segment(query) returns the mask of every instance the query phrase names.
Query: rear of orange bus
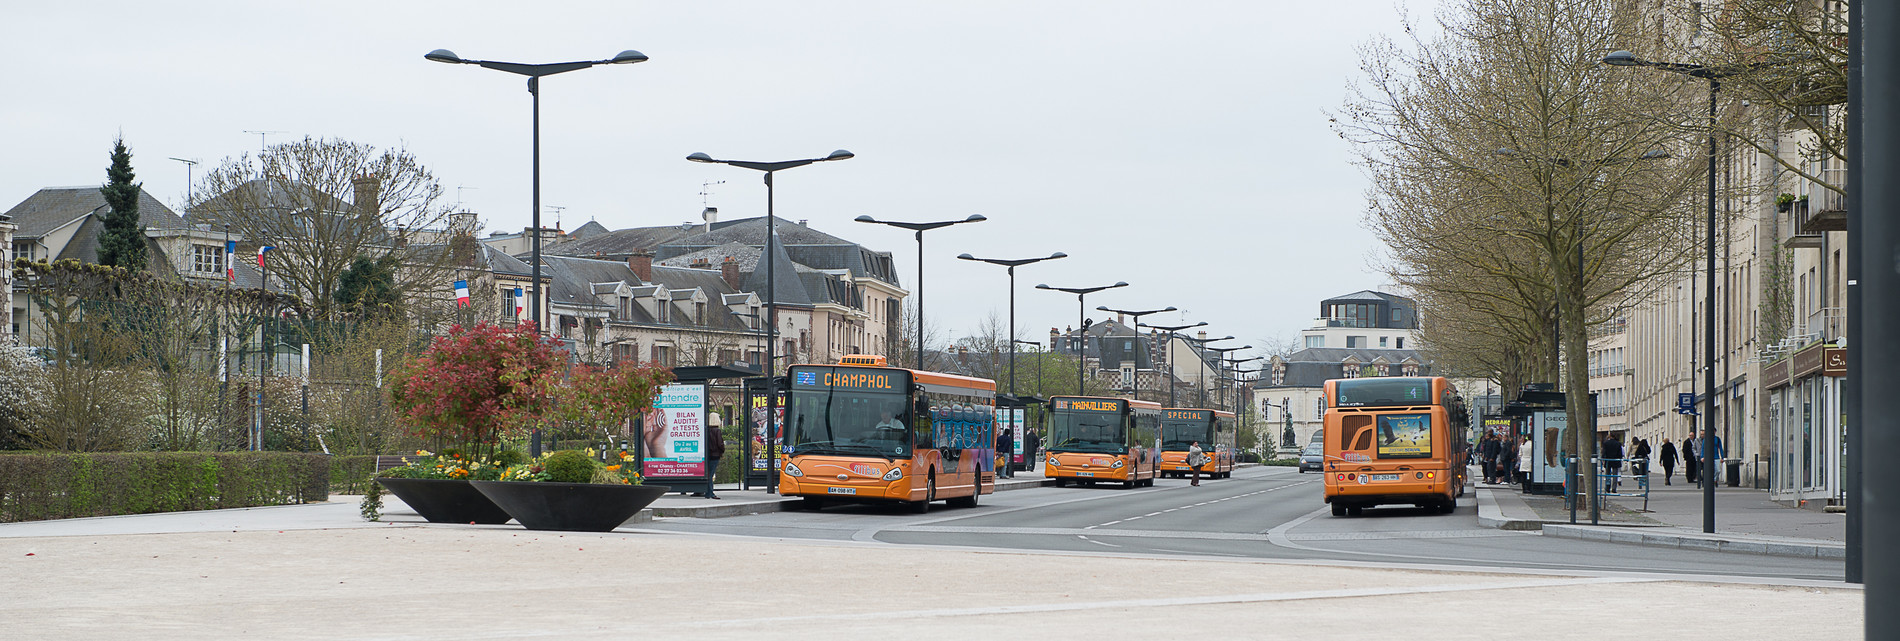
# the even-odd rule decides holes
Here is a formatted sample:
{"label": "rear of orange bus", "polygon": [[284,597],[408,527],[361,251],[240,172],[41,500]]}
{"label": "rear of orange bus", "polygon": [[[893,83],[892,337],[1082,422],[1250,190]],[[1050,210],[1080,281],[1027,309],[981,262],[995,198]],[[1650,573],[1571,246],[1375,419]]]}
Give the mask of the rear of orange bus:
{"label": "rear of orange bus", "polygon": [[1327,403],[1323,429],[1325,485],[1324,496],[1334,516],[1357,515],[1364,508],[1382,505],[1413,505],[1433,512],[1448,513],[1455,509],[1457,497],[1462,491],[1458,442],[1464,434],[1453,430],[1445,401],[1454,396],[1448,381],[1441,377],[1377,377],[1325,381],[1324,392]]}

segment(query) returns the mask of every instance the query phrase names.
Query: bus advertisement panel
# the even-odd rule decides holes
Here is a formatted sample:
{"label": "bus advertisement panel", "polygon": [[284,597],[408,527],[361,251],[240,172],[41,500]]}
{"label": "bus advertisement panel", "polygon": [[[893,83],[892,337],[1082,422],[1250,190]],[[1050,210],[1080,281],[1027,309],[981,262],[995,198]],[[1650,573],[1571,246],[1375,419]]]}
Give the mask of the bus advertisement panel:
{"label": "bus advertisement panel", "polygon": [[771,429],[770,425],[782,425],[784,414],[789,403],[789,397],[783,391],[778,394],[776,421],[767,421],[769,398],[764,392],[755,392],[748,395],[749,403],[748,420],[751,440],[751,451],[750,474],[763,482],[769,463],[775,472],[779,465],[777,453],[782,441],[782,432]]}
{"label": "bus advertisement panel", "polygon": [[1382,459],[1393,458],[1423,458],[1432,456],[1432,434],[1430,416],[1426,414],[1393,414],[1377,416],[1377,423],[1379,438],[1378,457]]}
{"label": "bus advertisement panel", "polygon": [[668,384],[662,388],[643,424],[645,453],[643,474],[651,478],[704,478],[707,472],[706,451],[705,386],[701,384]]}

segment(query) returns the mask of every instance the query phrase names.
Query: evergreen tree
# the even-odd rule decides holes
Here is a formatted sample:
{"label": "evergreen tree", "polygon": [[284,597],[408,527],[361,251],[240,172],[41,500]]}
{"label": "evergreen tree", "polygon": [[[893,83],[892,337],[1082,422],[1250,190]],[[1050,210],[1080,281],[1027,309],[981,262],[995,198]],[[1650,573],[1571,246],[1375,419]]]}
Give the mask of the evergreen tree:
{"label": "evergreen tree", "polygon": [[358,255],[341,275],[334,296],[343,309],[368,316],[387,317],[399,310],[401,301],[394,282],[399,260],[392,256],[386,256],[373,260],[363,255]]}
{"label": "evergreen tree", "polygon": [[138,198],[143,185],[133,182],[135,175],[131,165],[131,156],[121,137],[115,141],[108,173],[108,183],[100,189],[109,209],[103,220],[103,230],[99,238],[99,260],[101,264],[139,271],[146,267],[146,245],[138,209]]}

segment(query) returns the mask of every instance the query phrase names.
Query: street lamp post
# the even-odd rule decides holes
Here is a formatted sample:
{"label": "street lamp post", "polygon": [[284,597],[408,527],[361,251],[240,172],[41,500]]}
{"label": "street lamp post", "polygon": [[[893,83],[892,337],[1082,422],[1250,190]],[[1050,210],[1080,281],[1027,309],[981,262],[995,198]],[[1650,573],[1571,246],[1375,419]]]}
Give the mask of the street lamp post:
{"label": "street lamp post", "polygon": [[[1247,370],[1240,370],[1239,365],[1250,362],[1261,360],[1261,357],[1256,356],[1244,359],[1223,359],[1224,366],[1230,378],[1229,383],[1240,383],[1239,374],[1259,372],[1259,369]],[[1223,386],[1222,400],[1223,404],[1235,408],[1239,407],[1237,403],[1228,403],[1225,397],[1227,390]],[[1239,396],[1239,391],[1237,387],[1234,392],[1237,401]],[[1230,411],[1238,412],[1237,408]]]}
{"label": "street lamp post", "polygon": [[[1202,350],[1206,352],[1214,352],[1216,356],[1216,362],[1220,364],[1222,371],[1217,373],[1217,380],[1224,375],[1226,355],[1230,352],[1245,349],[1250,349],[1252,345],[1245,345],[1237,347],[1216,348],[1203,345]],[[1205,378],[1203,374],[1198,406],[1206,407],[1205,390]],[[1225,391],[1223,387],[1222,402],[1224,404]]]}
{"label": "street lamp post", "polygon": [[1709,82],[1707,154],[1706,220],[1706,276],[1708,285],[1705,297],[1704,328],[1704,380],[1705,398],[1703,408],[1701,458],[1703,486],[1703,530],[1707,533],[1715,533],[1715,434],[1708,421],[1713,418],[1716,387],[1714,361],[1715,357],[1716,271],[1716,209],[1715,204],[1717,172],[1717,105],[1722,78],[1788,62],[1778,61],[1739,65],[1714,66],[1641,60],[1628,51],[1615,51],[1601,61],[1607,65],[1628,67],[1645,66],[1692,77],[1705,79]]}
{"label": "street lamp post", "polygon": [[1014,385],[1016,378],[1015,364],[1016,360],[1016,344],[1021,341],[1016,339],[1015,312],[1015,277],[1016,267],[1043,261],[1064,258],[1068,255],[1063,252],[1055,252],[1046,257],[1021,259],[995,259],[979,258],[967,253],[961,254],[956,258],[1006,266],[1009,279],[1009,394],[1013,396],[1017,393]]}
{"label": "street lamp post", "polygon": [[1046,284],[1038,284],[1034,288],[1075,294],[1078,299],[1078,321],[1077,330],[1080,334],[1076,346],[1075,353],[1077,360],[1077,388],[1076,392],[1078,396],[1084,394],[1084,367],[1086,344],[1086,331],[1081,328],[1086,316],[1085,295],[1103,290],[1129,286],[1125,281],[1119,281],[1112,285],[1081,288],[1074,288],[1052,287]]}
{"label": "street lamp post", "polygon": [[1169,406],[1174,407],[1176,403],[1176,392],[1175,369],[1176,365],[1172,352],[1172,347],[1177,339],[1187,340],[1177,333],[1181,330],[1205,326],[1207,322],[1200,322],[1193,324],[1170,326],[1147,325],[1137,322],[1137,327],[1144,327],[1161,330],[1167,332],[1168,338],[1168,346],[1165,355],[1168,365],[1167,380],[1169,388]]}
{"label": "street lamp post", "polygon": [[855,218],[856,222],[887,225],[914,231],[919,250],[918,263],[918,277],[916,291],[917,337],[917,359],[915,367],[920,370],[924,368],[925,348],[923,318],[923,277],[924,257],[923,232],[957,224],[981,222],[987,220],[985,216],[978,214],[972,214],[963,220],[926,222],[907,222],[878,220],[868,215],[861,215]]}
{"label": "street lamp post", "polygon": [[[1142,310],[1138,311],[1130,310],[1115,309],[1104,306],[1098,306],[1096,310],[1100,311],[1111,312],[1123,315],[1132,316],[1134,325],[1139,326],[1141,317],[1157,313],[1178,311],[1176,307],[1170,306],[1162,309]],[[1139,400],[1139,385],[1138,374],[1135,382],[1134,397]]]}
{"label": "street lamp post", "polygon": [[452,64],[471,64],[528,77],[527,86],[532,98],[532,211],[531,216],[533,297],[530,302],[530,314],[536,324],[537,333],[546,332],[542,288],[540,174],[539,149],[539,78],[604,64],[631,64],[648,61],[648,56],[636,50],[626,50],[607,60],[533,64],[463,59],[447,49],[437,49],[424,55],[427,60]]}
{"label": "street lamp post", "polygon": [[[766,332],[764,362],[761,370],[766,380],[768,438],[781,432],[778,423],[778,400],[775,375],[776,361],[775,356],[777,322],[775,297],[774,250],[776,246],[774,176],[777,171],[809,165],[818,162],[845,160],[855,157],[850,151],[839,149],[825,157],[771,162],[716,159],[702,152],[691,153],[686,159],[692,162],[722,164],[764,172],[763,180],[768,192],[767,231],[759,263],[765,268],[766,298],[765,326]],[[776,461],[777,451],[770,453],[766,476],[768,493],[776,493],[777,486]]]}

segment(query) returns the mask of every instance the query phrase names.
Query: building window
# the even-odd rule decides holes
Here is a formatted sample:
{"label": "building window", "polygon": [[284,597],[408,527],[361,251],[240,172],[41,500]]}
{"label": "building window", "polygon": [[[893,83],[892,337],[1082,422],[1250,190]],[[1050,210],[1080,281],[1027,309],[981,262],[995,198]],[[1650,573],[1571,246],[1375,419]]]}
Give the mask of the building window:
{"label": "building window", "polygon": [[705,323],[705,317],[706,305],[702,302],[694,302],[694,323],[702,325]]}
{"label": "building window", "polygon": [[1324,336],[1305,336],[1305,347],[1310,348],[1320,348],[1324,347]]}
{"label": "building window", "polygon": [[661,300],[657,306],[657,317],[656,321],[660,323],[671,323],[670,312],[671,302],[666,300]]}
{"label": "building window", "polygon": [[222,274],[224,270],[224,248],[210,245],[192,245],[192,271],[201,274]]}
{"label": "building window", "polygon": [[1402,321],[1402,310],[1397,308],[1391,309],[1391,316],[1390,321],[1395,327]]}
{"label": "building window", "polygon": [[669,346],[655,345],[652,347],[653,361],[657,364],[666,367],[673,367],[674,353],[673,348]]}
{"label": "building window", "polygon": [[1346,339],[1346,347],[1350,349],[1357,348],[1367,348],[1367,341],[1365,336],[1348,336]]}
{"label": "building window", "polygon": [[1404,349],[1404,337],[1396,337],[1396,342],[1395,349]]}
{"label": "building window", "polygon": [[1379,339],[1379,346],[1382,348],[1388,347],[1389,337],[1381,336]]}

